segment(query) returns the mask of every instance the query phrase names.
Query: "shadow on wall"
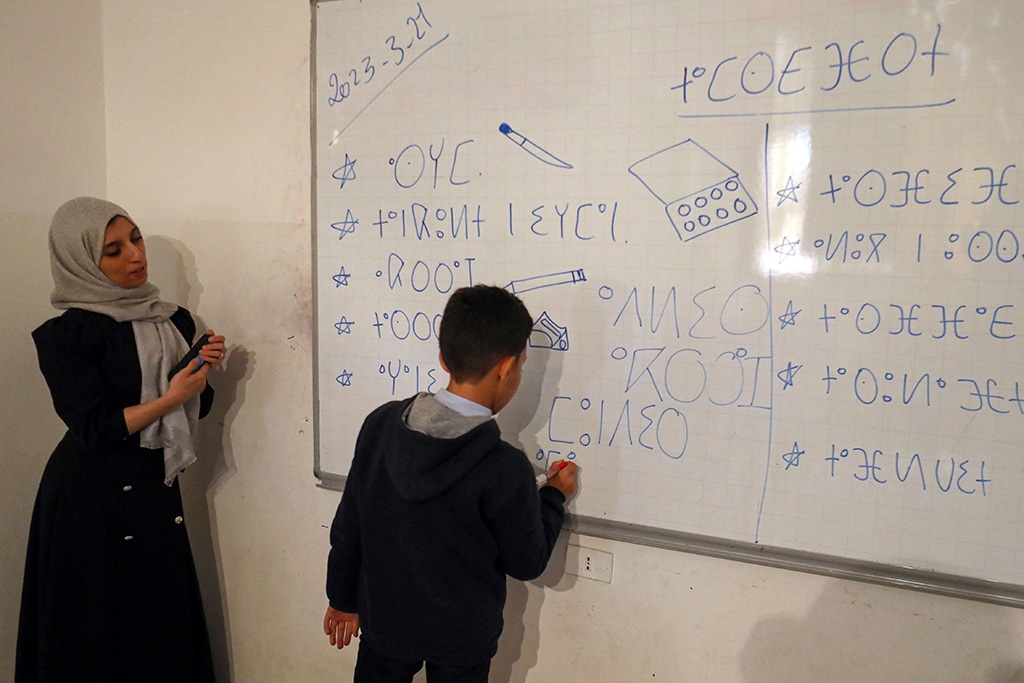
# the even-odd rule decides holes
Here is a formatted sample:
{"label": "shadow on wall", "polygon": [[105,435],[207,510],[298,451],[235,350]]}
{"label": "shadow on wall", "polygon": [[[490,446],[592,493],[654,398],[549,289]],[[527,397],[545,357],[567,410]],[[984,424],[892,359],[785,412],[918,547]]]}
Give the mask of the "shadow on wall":
{"label": "shadow on wall", "polygon": [[[553,589],[557,585],[560,590],[570,590],[574,582],[564,582],[566,556],[569,534],[563,530],[555,547],[545,572],[535,580],[527,583],[511,578],[507,580],[507,598],[504,613],[504,630],[500,639],[498,652],[493,660],[489,680],[493,683],[526,683],[530,671],[537,666],[540,643],[540,617],[543,604],[543,589]],[[504,439],[524,451],[539,474],[549,463],[535,458],[541,446],[532,435],[535,430],[529,426],[534,419],[546,419],[547,410],[541,410],[540,402],[545,380],[556,385],[561,376],[561,357],[548,350],[530,348],[520,387],[511,405],[499,415],[498,420]],[[531,585],[542,589],[531,591]]]}
{"label": "shadow on wall", "polygon": [[[537,666],[541,639],[540,619],[543,603],[543,590],[567,591],[574,587],[576,576],[565,576],[566,551],[570,535],[564,531],[560,536],[552,554],[551,559],[543,575],[528,584],[514,579],[507,579],[507,600],[504,612],[505,627],[499,643],[499,651],[493,660],[489,679],[490,683],[526,683],[531,680],[530,672]],[[534,599],[530,599],[532,585],[542,589],[533,591]]]}
{"label": "shadow on wall", "polygon": [[[245,387],[255,368],[254,353],[227,340],[228,350],[222,367],[210,376],[210,383],[215,390],[215,399],[210,414],[201,421],[196,445],[197,461],[181,477],[181,486],[190,540],[203,600],[218,682],[232,681],[230,621],[223,592],[224,578],[216,513],[216,495],[236,471],[235,459],[230,439],[231,425],[245,401]],[[180,242],[162,237],[146,238],[151,273],[159,274],[153,280],[161,289],[161,297],[186,307],[192,312],[200,331],[210,327],[218,332],[216,321],[206,322],[199,312],[199,299],[202,289],[197,280],[193,254]]]}
{"label": "shadow on wall", "polygon": [[1024,645],[1011,619],[992,619],[993,606],[940,596],[928,596],[927,609],[907,610],[907,601],[891,599],[897,589],[845,581],[831,583],[801,619],[787,615],[765,617],[753,629],[741,652],[740,666],[747,683],[842,683],[924,681],[970,681],[974,683],[1024,683]]}

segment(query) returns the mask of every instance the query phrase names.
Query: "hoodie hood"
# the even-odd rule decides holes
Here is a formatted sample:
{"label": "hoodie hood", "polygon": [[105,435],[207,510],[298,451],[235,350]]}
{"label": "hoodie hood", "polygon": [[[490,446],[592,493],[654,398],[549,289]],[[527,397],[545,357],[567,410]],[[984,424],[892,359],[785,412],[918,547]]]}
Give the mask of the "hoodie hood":
{"label": "hoodie hood", "polygon": [[[387,473],[400,496],[411,502],[422,502],[441,495],[464,477],[500,443],[500,430],[493,418],[476,418],[462,416],[441,404],[429,394],[421,394],[401,403],[401,408],[392,419],[387,420],[380,439]],[[425,418],[429,424],[421,425]],[[442,436],[431,435],[437,433],[446,434]]]}

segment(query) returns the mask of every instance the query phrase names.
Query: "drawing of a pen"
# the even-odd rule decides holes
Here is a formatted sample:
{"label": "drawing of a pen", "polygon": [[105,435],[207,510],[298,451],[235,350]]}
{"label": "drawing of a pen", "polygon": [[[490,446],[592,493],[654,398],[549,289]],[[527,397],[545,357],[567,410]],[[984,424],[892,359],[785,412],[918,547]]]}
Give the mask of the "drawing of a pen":
{"label": "drawing of a pen", "polygon": [[568,169],[573,169],[571,165],[559,159],[546,150],[540,147],[524,136],[514,130],[506,123],[502,123],[499,127],[499,131],[523,149],[539,160],[545,163],[559,168]]}
{"label": "drawing of a pen", "polygon": [[574,284],[587,281],[584,270],[581,268],[573,270],[513,280],[503,287],[512,293],[517,295],[526,292],[547,287],[569,284]]}

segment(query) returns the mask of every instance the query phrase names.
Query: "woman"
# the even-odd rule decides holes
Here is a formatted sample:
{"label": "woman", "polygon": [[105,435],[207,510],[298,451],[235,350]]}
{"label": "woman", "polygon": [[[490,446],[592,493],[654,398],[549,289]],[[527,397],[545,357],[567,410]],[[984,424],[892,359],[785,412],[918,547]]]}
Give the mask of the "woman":
{"label": "woman", "polygon": [[222,363],[226,348],[223,336],[213,335],[189,366],[169,378],[169,371],[186,353],[197,332],[190,312],[160,299],[157,288],[148,283],[145,244],[138,227],[121,207],[103,200],[83,197],[71,200],[58,209],[51,224],[49,240],[54,289],[50,302],[64,313],[33,331],[39,362],[57,413],[68,429],[45,467],[32,516],[17,645],[16,681],[213,681],[212,661],[195,571],[185,525],[177,474],[195,460],[192,443],[197,419],[209,412],[214,392],[206,383],[208,372]]}

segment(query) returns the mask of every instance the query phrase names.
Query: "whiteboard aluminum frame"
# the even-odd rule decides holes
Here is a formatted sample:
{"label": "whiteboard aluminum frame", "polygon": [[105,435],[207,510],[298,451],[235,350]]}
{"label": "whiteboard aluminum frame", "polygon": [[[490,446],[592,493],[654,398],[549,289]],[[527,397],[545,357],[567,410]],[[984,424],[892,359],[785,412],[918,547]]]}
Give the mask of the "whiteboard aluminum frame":
{"label": "whiteboard aluminum frame", "polygon": [[[698,555],[817,575],[842,580],[849,580],[1017,608],[1024,608],[1024,587],[1013,584],[987,581],[904,566],[883,564],[683,532],[571,514],[567,518],[565,530],[573,534]],[[320,473],[318,487],[334,491],[343,491],[346,477]]]}

